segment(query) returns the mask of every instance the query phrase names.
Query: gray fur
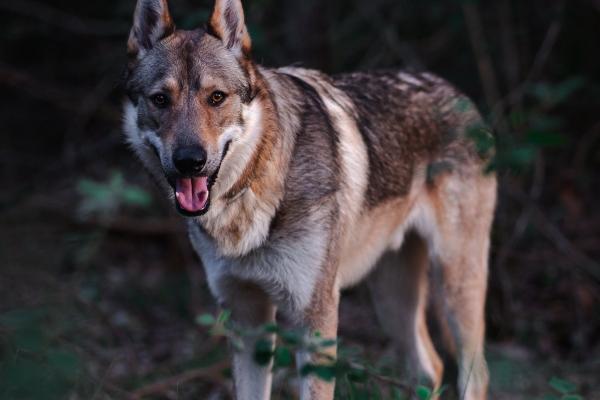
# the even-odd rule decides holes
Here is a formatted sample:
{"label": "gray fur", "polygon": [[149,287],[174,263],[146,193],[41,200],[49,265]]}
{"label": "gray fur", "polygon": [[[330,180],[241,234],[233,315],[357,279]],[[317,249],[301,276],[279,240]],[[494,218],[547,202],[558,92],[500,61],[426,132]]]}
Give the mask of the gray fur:
{"label": "gray fur", "polygon": [[[188,220],[190,241],[202,260],[211,290],[221,305],[233,309],[233,320],[252,325],[273,321],[275,308],[301,327],[336,336],[339,291],[366,276],[385,252],[399,250],[407,233],[416,232],[422,239],[409,241],[427,244],[429,255],[454,272],[455,285],[460,284],[462,268],[472,268],[476,306],[466,297],[452,306],[460,321],[460,306],[466,304],[481,314],[487,267],[488,238],[495,198],[495,178],[481,175],[485,160],[478,154],[467,133],[474,126],[482,126],[481,118],[468,99],[445,81],[430,74],[393,71],[348,74],[329,77],[316,71],[295,68],[267,69],[254,64],[250,58],[250,44],[239,0],[218,0],[206,30],[170,31],[168,10],[164,1],[139,0],[129,45],[131,57],[126,82],[125,132],[135,153],[167,190],[178,177],[171,156],[178,146],[201,146],[209,156],[201,176],[209,176],[211,200],[205,214]],[[248,352],[234,355],[236,391],[247,400],[268,399],[269,371],[253,369]],[[404,343],[416,343],[411,355],[422,363],[421,368],[438,385],[440,368],[422,324],[423,303],[420,299],[406,332],[418,335]],[[306,377],[302,388],[303,399],[331,400],[334,387]],[[465,397],[469,400],[481,399],[487,385],[484,355],[475,358],[481,370]],[[483,328],[479,329],[472,336],[460,331],[456,338],[470,343],[464,351],[481,349]],[[170,106],[159,108],[151,100],[156,93],[167,94]],[[220,105],[209,104],[210,94],[216,90],[227,95]],[[394,296],[387,283],[378,297]],[[419,281],[413,299],[425,296]],[[467,324],[483,322],[477,313]],[[415,309],[415,301],[404,308]]]}

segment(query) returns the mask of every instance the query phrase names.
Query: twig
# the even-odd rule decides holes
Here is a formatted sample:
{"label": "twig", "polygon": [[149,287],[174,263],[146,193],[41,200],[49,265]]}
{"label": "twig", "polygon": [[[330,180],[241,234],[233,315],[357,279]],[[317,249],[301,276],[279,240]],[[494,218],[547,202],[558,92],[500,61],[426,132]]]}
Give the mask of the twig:
{"label": "twig", "polygon": [[491,110],[499,101],[500,97],[498,88],[496,75],[493,67],[493,63],[490,55],[487,50],[487,45],[483,33],[483,28],[480,15],[476,3],[472,2],[462,2],[462,7],[470,39],[476,59],[478,68],[482,83],[486,102]]}
{"label": "twig", "polygon": [[78,144],[76,138],[84,136],[85,129],[95,114],[102,106],[117,86],[118,78],[111,74],[107,74],[97,85],[94,89],[89,92],[80,102],[78,109],[78,115],[73,120],[65,134],[64,141],[63,155],[69,168],[74,168]]}
{"label": "twig", "polygon": [[401,389],[407,393],[410,397],[414,394],[414,390],[413,386],[407,383],[391,377],[387,376],[381,375],[377,373],[370,371],[363,366],[359,364],[350,362],[349,364],[352,368],[365,371],[368,376],[382,383]]}
{"label": "twig", "polygon": [[69,14],[47,5],[36,1],[28,0],[4,0],[0,2],[0,9],[12,12],[27,17],[34,18],[45,23],[55,26],[74,33],[81,34],[99,36],[121,36],[127,34],[127,25],[122,23],[117,23],[93,19],[86,19],[73,15]]}
{"label": "twig", "polygon": [[597,263],[586,254],[580,251],[563,233],[554,223],[547,218],[547,217],[527,195],[518,189],[508,188],[507,193],[519,202],[525,207],[530,207],[537,227],[546,238],[555,244],[556,248],[569,257],[573,262],[575,266],[579,268],[585,273],[600,283],[600,265]]}
{"label": "twig", "polygon": [[511,0],[502,0],[498,6],[498,12],[500,20],[500,35],[503,57],[505,62],[504,67],[508,83],[510,88],[513,89],[518,86],[519,76],[520,74],[519,53],[515,44],[515,37],[511,4]]}
{"label": "twig", "polygon": [[202,379],[211,381],[218,384],[222,384],[223,379],[220,373],[230,365],[226,360],[221,362],[209,367],[189,370],[175,376],[141,387],[130,394],[129,399],[132,400],[140,400],[147,396],[156,395],[164,393],[173,387],[193,381]]}
{"label": "twig", "polygon": [[41,81],[33,77],[19,69],[0,63],[0,85],[4,85],[20,89],[28,93],[31,97],[42,100],[50,101],[57,107],[72,111],[77,108],[78,101],[77,100],[78,97],[76,93],[64,89],[64,88],[51,83]]}
{"label": "twig", "polygon": [[[552,50],[557,42],[560,33],[562,29],[562,17],[551,24],[547,31],[541,46],[536,55],[532,66],[524,81],[519,86],[515,88],[499,102],[494,105],[493,114],[498,115],[504,113],[507,106],[520,103],[530,83],[536,79],[541,72],[548,60]],[[559,6],[559,13],[561,17],[566,2],[562,1]]]}
{"label": "twig", "polygon": [[[3,85],[19,89],[35,99],[46,101],[56,107],[72,114],[80,112],[84,113],[86,110],[81,108],[81,97],[83,97],[81,91],[41,80],[22,70],[0,62],[0,86]],[[114,121],[119,121],[120,115],[117,108],[104,105],[97,108],[97,113],[107,120]]]}
{"label": "twig", "polygon": [[[552,23],[549,28],[542,44],[534,60],[534,63],[525,82],[531,81],[537,77],[548,59],[562,29],[562,21],[559,19]],[[560,6],[561,14],[564,7],[564,2],[562,2]]]}
{"label": "twig", "polygon": [[[511,253],[512,249],[518,242],[523,234],[524,234],[532,216],[532,212],[531,205],[523,208],[521,214],[517,219],[512,233],[510,238],[498,252],[496,267],[498,270],[502,271],[508,258]],[[533,181],[531,187],[529,197],[531,200],[531,204],[538,200],[542,193],[543,185],[545,176],[545,172],[543,156],[540,154],[536,159],[534,167]]]}
{"label": "twig", "polygon": [[578,144],[574,155],[572,163],[575,173],[578,177],[584,169],[586,160],[589,153],[593,148],[594,143],[600,136],[600,121],[597,121],[588,132],[583,135]]}

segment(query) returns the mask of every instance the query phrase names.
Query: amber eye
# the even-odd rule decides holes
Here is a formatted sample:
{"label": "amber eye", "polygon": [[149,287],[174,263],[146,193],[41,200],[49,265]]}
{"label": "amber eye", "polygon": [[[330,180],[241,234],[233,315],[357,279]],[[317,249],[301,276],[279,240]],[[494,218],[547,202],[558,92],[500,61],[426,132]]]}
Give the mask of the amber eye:
{"label": "amber eye", "polygon": [[209,102],[212,106],[216,106],[220,104],[225,100],[226,96],[226,94],[220,91],[214,91],[209,97]]}
{"label": "amber eye", "polygon": [[163,94],[159,93],[160,94],[156,94],[151,97],[151,100],[156,107],[160,108],[164,108],[168,106],[169,102],[169,100],[167,96]]}

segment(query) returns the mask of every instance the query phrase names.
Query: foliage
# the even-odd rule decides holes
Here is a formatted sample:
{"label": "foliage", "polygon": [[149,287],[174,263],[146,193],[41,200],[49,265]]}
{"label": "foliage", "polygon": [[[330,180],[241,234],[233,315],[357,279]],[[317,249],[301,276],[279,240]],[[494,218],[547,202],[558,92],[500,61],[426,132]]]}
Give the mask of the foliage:
{"label": "foliage", "polygon": [[[216,317],[209,314],[204,314],[197,317],[197,323],[209,328],[212,337],[224,337],[229,340],[235,351],[241,351],[249,340],[254,343],[253,353],[255,362],[262,366],[271,365],[274,371],[291,368],[293,364],[293,355],[300,353],[307,355],[311,361],[298,367],[301,376],[312,376],[328,382],[336,380],[336,399],[403,399],[415,395],[421,400],[429,400],[442,393],[443,388],[435,392],[423,385],[412,386],[389,375],[369,362],[359,354],[344,347],[342,342],[334,339],[324,338],[317,332],[309,333],[304,331],[285,329],[274,323],[269,323],[253,329],[241,328],[231,321],[230,311],[223,311]],[[331,349],[337,346],[338,357],[331,356]]]}
{"label": "foliage", "polygon": [[99,215],[104,217],[108,217],[114,215],[123,207],[127,206],[141,208],[149,208],[152,204],[152,198],[144,189],[126,182],[121,171],[113,171],[106,182],[100,182],[87,179],[80,180],[77,189],[82,198],[80,205],[79,211],[82,216]]}
{"label": "foliage", "polygon": [[557,395],[548,395],[543,398],[543,400],[583,400],[583,397],[575,393],[577,389],[576,385],[568,381],[555,377],[554,377],[548,382],[552,389],[559,394]]}
{"label": "foliage", "polygon": [[[472,139],[479,153],[485,156],[493,151],[493,156],[486,170],[522,174],[529,170],[532,164],[542,151],[546,149],[560,148],[568,143],[568,134],[564,131],[565,121],[562,116],[553,115],[553,111],[562,106],[580,89],[585,81],[580,77],[574,77],[555,83],[537,83],[526,85],[526,106],[520,112],[514,111],[507,117],[505,130],[497,129],[496,139],[490,130],[479,126],[470,127],[467,131],[467,136]],[[498,116],[492,114],[488,119],[492,121]]]}
{"label": "foliage", "polygon": [[0,333],[5,332],[0,337],[0,397],[4,399],[31,399],[60,400],[66,398],[75,388],[80,378],[82,366],[82,362],[78,354],[69,346],[60,340],[61,336],[69,330],[69,325],[64,321],[50,321],[48,310],[41,308],[16,310],[0,315]]}

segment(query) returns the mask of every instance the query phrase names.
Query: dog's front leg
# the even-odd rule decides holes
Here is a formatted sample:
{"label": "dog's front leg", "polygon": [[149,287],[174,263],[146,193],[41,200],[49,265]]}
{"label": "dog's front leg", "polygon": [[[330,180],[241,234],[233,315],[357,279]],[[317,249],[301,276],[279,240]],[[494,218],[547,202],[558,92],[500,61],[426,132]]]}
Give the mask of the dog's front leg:
{"label": "dog's front leg", "polygon": [[[271,385],[272,381],[271,365],[261,366],[254,360],[254,351],[257,337],[244,336],[242,349],[234,349],[233,358],[233,369],[234,387],[237,400],[270,400]],[[244,330],[250,331],[266,323],[274,321],[276,309],[266,294],[256,286],[249,284],[237,284],[231,293],[230,300],[224,305],[232,311],[232,322]]]}
{"label": "dog's front leg", "polygon": [[[337,339],[338,317],[339,291],[335,287],[330,287],[323,291],[317,290],[311,306],[307,313],[306,326],[311,335],[317,333],[323,338],[328,339]],[[326,381],[312,374],[302,377],[301,390],[301,400],[332,400],[334,397],[335,381]],[[299,352],[298,357],[298,367],[301,368],[308,363],[320,365],[328,365],[334,362],[337,352],[337,346],[330,346],[320,349],[318,353]]]}

